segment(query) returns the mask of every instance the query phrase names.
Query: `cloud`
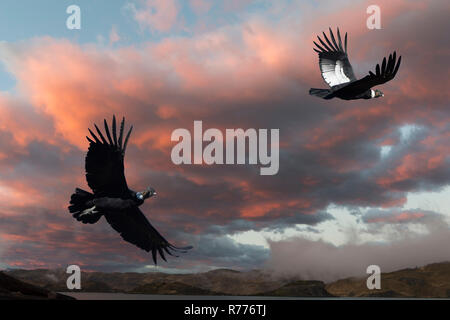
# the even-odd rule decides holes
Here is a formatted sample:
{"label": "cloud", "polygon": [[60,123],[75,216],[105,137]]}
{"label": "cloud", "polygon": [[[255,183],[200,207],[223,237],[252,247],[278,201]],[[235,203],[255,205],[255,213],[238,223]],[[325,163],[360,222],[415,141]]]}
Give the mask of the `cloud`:
{"label": "cloud", "polygon": [[109,36],[109,40],[110,44],[113,44],[119,41],[120,41],[121,38],[119,34],[118,35],[117,27],[115,26],[113,26],[110,32]]}
{"label": "cloud", "polygon": [[143,7],[136,8],[135,3],[128,3],[126,7],[128,9],[132,12],[134,18],[138,23],[142,29],[148,29],[151,31],[167,32],[176,24],[178,12],[178,5],[176,0],[146,0]]}
{"label": "cloud", "polygon": [[379,265],[382,272],[389,272],[404,268],[426,265],[430,263],[446,261],[450,261],[450,248],[443,244],[447,242],[450,236],[450,226],[441,219],[435,219],[426,224],[428,233],[422,234],[416,234],[401,227],[396,239],[389,242],[377,243],[349,243],[338,247],[323,241],[313,241],[302,238],[294,238],[276,242],[269,241],[270,249],[270,258],[265,266],[279,276],[297,276],[303,279],[323,280],[329,282],[348,277],[360,277],[365,276],[367,267],[371,265]]}
{"label": "cloud", "polygon": [[393,209],[395,208],[387,210],[379,210],[373,209],[364,214],[362,218],[365,223],[376,224],[395,223],[414,223],[421,222],[429,220],[433,220],[437,218],[442,218],[442,216],[430,211],[417,209],[411,210]]}
{"label": "cloud", "polygon": [[[189,258],[190,260],[205,259],[212,265],[218,267],[222,267],[237,268],[246,270],[254,268],[254,266],[263,264],[267,260],[269,252],[268,252],[267,248],[257,245],[241,244],[226,236],[218,237],[213,234],[206,234],[198,237],[195,248],[197,248]],[[206,262],[205,267],[209,264]]]}
{"label": "cloud", "polygon": [[211,1],[205,0],[190,0],[189,2],[193,10],[194,10],[196,14],[201,15],[207,13],[211,8],[213,4]]}
{"label": "cloud", "polygon": [[[130,186],[139,190],[150,184],[158,190],[158,197],[143,206],[153,224],[171,241],[182,243],[188,235],[225,235],[250,230],[280,230],[300,224],[315,226],[334,218],[326,211],[332,203],[350,208],[367,207],[374,209],[373,216],[361,217],[361,225],[376,225],[372,219],[381,219],[390,225],[404,217],[402,207],[409,192],[438,190],[450,183],[447,73],[441,67],[448,55],[448,46],[444,41],[449,23],[440,2],[426,5],[404,1],[382,1],[383,30],[367,31],[364,20],[367,1],[357,5],[329,2],[316,8],[305,2],[270,6],[267,13],[242,14],[235,22],[197,34],[163,37],[159,41],[119,47],[84,44],[48,37],[0,43],[0,57],[18,85],[13,92],[0,92],[0,161],[1,215],[11,222],[29,223],[21,216],[45,215],[32,232],[0,226],[0,235],[8,239],[10,260],[29,266],[54,263],[60,258],[79,261],[91,267],[122,265],[131,260],[136,268],[149,263],[145,253],[134,251],[105,223],[92,226],[78,226],[65,209],[75,186],[86,188],[83,170],[87,128],[115,114],[134,126],[126,157],[126,175]],[[176,128],[192,128],[193,120],[203,120],[205,128],[280,128],[280,171],[273,177],[260,177],[255,166],[176,166],[170,161],[171,133]],[[317,57],[312,50],[312,39],[331,24],[349,32],[350,58],[358,76],[362,76],[394,48],[404,57],[398,76],[383,87],[385,98],[371,101],[324,101],[308,96],[308,88],[324,85],[318,70]],[[164,33],[175,28],[180,12],[175,2],[147,1],[142,7],[130,6],[143,28]],[[234,247],[233,254],[242,257],[238,250],[256,250],[222,240],[218,247]],[[418,126],[407,139],[401,138],[404,125]],[[214,265],[218,262],[206,258],[212,252],[205,249],[198,258]],[[418,212],[408,211],[405,220],[422,220]],[[381,146],[390,146],[390,151],[383,156]],[[57,229],[56,225],[68,227],[66,231]],[[391,213],[382,216],[383,207]],[[105,254],[96,260],[99,250]],[[65,242],[64,237],[78,241]],[[326,250],[327,245],[316,242]]]}

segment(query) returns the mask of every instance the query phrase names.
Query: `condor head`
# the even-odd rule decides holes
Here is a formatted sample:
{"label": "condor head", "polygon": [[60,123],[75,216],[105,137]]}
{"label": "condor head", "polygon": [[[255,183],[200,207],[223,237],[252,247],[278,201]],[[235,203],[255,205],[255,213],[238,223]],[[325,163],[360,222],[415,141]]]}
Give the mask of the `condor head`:
{"label": "condor head", "polygon": [[373,97],[375,98],[384,97],[384,93],[381,91],[377,89],[374,90],[374,95]]}
{"label": "condor head", "polygon": [[148,187],[147,189],[141,192],[137,192],[136,194],[136,198],[140,201],[142,201],[146,200],[146,199],[156,195],[157,194],[155,189],[151,187]]}

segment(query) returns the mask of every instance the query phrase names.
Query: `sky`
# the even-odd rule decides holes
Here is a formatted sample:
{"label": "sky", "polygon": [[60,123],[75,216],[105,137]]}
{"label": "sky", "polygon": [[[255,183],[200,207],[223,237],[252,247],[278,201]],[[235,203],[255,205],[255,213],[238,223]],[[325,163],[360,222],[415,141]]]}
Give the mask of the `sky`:
{"label": "sky", "polygon": [[[193,272],[222,268],[241,270],[263,268],[281,274],[294,274],[306,278],[330,281],[340,277],[364,274],[368,265],[377,264],[385,271],[450,260],[450,248],[446,245],[450,236],[450,117],[448,88],[450,44],[448,36],[450,5],[447,1],[376,0],[381,10],[381,30],[368,30],[366,9],[373,1],[319,1],[205,0],[79,1],[1,1],[0,13],[0,268],[62,268],[77,263],[84,271]],[[127,184],[137,191],[151,184],[159,194],[142,205],[142,210],[157,229],[173,244],[195,246],[187,255],[153,266],[150,255],[125,242],[103,219],[94,225],[79,224],[66,209],[75,186],[88,190],[84,175],[87,129],[115,114],[134,127],[125,159]],[[280,129],[280,163],[277,175],[261,176],[256,165],[173,165],[171,133],[179,127],[192,131],[194,120],[202,120],[204,128]],[[324,88],[312,42],[329,27],[348,33],[348,53],[357,77],[363,77],[395,49],[402,57],[402,64],[396,78],[380,87],[386,96],[378,99],[349,101],[319,99],[308,94],[309,87]],[[68,30],[66,7],[75,4],[81,9],[81,30]]]}

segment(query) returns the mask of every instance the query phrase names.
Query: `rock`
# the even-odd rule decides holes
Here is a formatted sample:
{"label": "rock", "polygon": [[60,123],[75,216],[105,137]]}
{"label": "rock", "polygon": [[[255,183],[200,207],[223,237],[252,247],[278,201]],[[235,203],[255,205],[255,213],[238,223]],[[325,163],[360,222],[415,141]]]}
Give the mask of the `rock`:
{"label": "rock", "polygon": [[0,271],[0,300],[30,300],[28,299],[36,300],[74,300],[74,298],[50,291],[46,289],[42,288],[23,282],[12,277]]}

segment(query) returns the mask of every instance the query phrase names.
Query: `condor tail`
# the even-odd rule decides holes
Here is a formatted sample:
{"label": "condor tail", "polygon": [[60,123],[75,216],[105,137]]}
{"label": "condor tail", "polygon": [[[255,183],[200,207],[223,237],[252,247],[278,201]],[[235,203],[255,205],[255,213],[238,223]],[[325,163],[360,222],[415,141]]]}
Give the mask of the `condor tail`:
{"label": "condor tail", "polygon": [[322,89],[312,88],[309,90],[309,94],[312,95],[325,99],[330,99],[334,97],[331,90],[327,89]]}
{"label": "condor tail", "polygon": [[70,213],[72,213],[74,218],[83,223],[88,224],[86,223],[92,224],[96,223],[101,217],[101,214],[97,213],[98,214],[89,214],[87,215],[83,214],[86,210],[90,208],[89,202],[95,198],[93,194],[78,188],[76,188],[75,192],[71,196],[70,204],[71,204],[68,208]]}

